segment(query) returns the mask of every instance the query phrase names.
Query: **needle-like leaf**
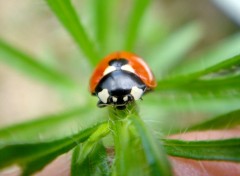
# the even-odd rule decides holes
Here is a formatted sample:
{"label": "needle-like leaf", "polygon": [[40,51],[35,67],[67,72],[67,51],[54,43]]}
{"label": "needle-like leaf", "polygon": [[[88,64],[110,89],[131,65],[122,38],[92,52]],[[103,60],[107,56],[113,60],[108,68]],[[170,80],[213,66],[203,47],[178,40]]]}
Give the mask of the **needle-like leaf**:
{"label": "needle-like leaf", "polygon": [[187,131],[193,131],[198,130],[196,131],[205,130],[222,129],[229,129],[234,127],[240,125],[240,110],[236,110],[236,111],[231,112],[214,118],[210,120],[204,122],[193,126],[188,128]]}
{"label": "needle-like leaf", "polygon": [[73,176],[84,175],[88,176],[89,175],[98,175],[105,176],[109,175],[109,171],[110,169],[107,162],[108,162],[107,157],[106,149],[102,143],[103,142],[97,142],[91,149],[91,151],[87,157],[80,163],[78,161],[80,157],[81,159],[81,149],[80,145],[75,148],[73,153],[72,155],[71,174]]}
{"label": "needle-like leaf", "polygon": [[181,74],[195,72],[209,67],[225,60],[229,58],[239,54],[240,46],[240,34],[238,33],[237,33],[233,35],[225,39],[224,39],[218,43],[213,45],[212,47],[204,50],[203,48],[203,52],[198,56],[196,56],[190,59],[185,62],[182,62],[181,66],[174,70],[173,73],[177,74]]}
{"label": "needle-like leaf", "polygon": [[196,22],[192,22],[192,23],[184,25],[166,37],[166,39],[153,47],[150,47],[148,54],[146,56],[147,61],[156,77],[157,78],[159,79],[169,72],[179,64],[179,62],[183,60],[188,52],[198,43],[202,36],[201,26],[200,24]]}
{"label": "needle-like leaf", "polygon": [[157,90],[183,90],[199,92],[205,91],[206,92],[214,91],[219,89],[222,90],[226,89],[233,90],[239,90],[239,73],[240,55],[238,55],[234,57],[207,68],[200,71],[189,74],[168,78],[162,81],[159,81]]}
{"label": "needle-like leaf", "polygon": [[0,39],[0,60],[2,60],[7,63],[15,67],[29,76],[31,76],[37,78],[42,81],[43,81],[52,85],[59,86],[66,88],[72,88],[76,87],[76,84],[69,78],[62,73],[39,62],[39,60],[12,46],[6,42]]}
{"label": "needle-like leaf", "polygon": [[13,164],[17,164],[22,167],[23,170],[22,175],[29,175],[41,169],[51,161],[57,157],[58,156],[70,150],[78,144],[85,141],[93,132],[97,130],[100,124],[85,130],[83,130],[72,136],[70,136],[57,140],[55,140],[47,142],[26,143],[18,144],[11,144],[6,146],[2,148],[0,148],[0,168],[2,168]]}
{"label": "needle-like leaf", "polygon": [[96,50],[96,47],[90,39],[90,38],[86,32],[78,17],[76,12],[71,3],[70,0],[46,0],[48,4],[54,13],[55,13],[59,20],[64,26],[71,35],[79,47],[79,48],[85,55],[89,60],[93,67],[94,66],[98,63],[99,57],[99,56]]}
{"label": "needle-like leaf", "polygon": [[125,42],[124,47],[124,49],[128,51],[132,51],[134,47],[137,37],[138,33],[138,29],[140,25],[143,18],[143,16],[147,8],[151,1],[149,0],[135,0],[131,12],[130,16],[128,21],[126,34],[124,42]]}
{"label": "needle-like leaf", "polygon": [[1,148],[7,145],[19,144],[23,143],[32,142],[39,142],[50,141],[53,139],[57,139],[63,137],[65,137],[84,129],[89,125],[93,125],[96,121],[96,114],[89,112],[89,107],[82,107],[84,108],[79,108],[60,113],[58,114],[45,116],[34,120],[4,128],[0,130],[0,148]]}
{"label": "needle-like leaf", "polygon": [[146,128],[144,123],[137,117],[133,117],[135,116],[131,117],[130,118],[140,138],[143,148],[147,161],[151,171],[151,175],[164,175],[169,176],[167,175],[172,175],[171,167],[169,162],[167,159],[165,152],[162,145],[156,141]]}
{"label": "needle-like leaf", "polygon": [[114,2],[114,0],[103,0],[105,1],[94,0],[93,4],[94,8],[94,17],[95,25],[96,31],[95,29],[97,41],[99,44],[100,51],[101,53],[101,57],[103,57],[107,54],[106,52],[107,48],[107,44],[109,36],[110,30],[112,23],[112,18],[111,20],[112,15],[108,15],[112,13],[112,6]]}
{"label": "needle-like leaf", "polygon": [[204,160],[218,160],[231,161],[240,162],[240,138],[235,138],[231,139],[220,140],[196,141],[184,141],[167,139],[163,140],[165,149],[169,155],[188,158]]}

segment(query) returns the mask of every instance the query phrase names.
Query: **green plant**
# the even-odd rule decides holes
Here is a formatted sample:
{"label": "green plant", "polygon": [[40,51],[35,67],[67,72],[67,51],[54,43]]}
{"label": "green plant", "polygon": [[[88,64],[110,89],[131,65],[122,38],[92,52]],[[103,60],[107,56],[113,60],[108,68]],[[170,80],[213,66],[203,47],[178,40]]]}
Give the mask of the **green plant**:
{"label": "green plant", "polygon": [[[117,2],[108,0],[104,1],[93,0],[95,27],[95,39],[91,40],[86,30],[83,26],[70,0],[46,0],[48,5],[73,38],[88,62],[90,70],[95,66],[101,57],[116,49],[134,51],[145,57],[155,73],[158,80],[158,86],[155,91],[146,96],[139,106],[134,103],[129,105],[126,110],[121,111],[111,107],[101,110],[96,107],[96,99],[92,100],[85,95],[86,90],[72,79],[56,70],[49,67],[4,41],[0,39],[0,58],[10,64],[32,76],[53,86],[62,93],[80,92],[82,97],[87,97],[86,103],[81,107],[52,116],[0,129],[0,169],[17,163],[22,169],[22,175],[29,175],[43,168],[58,156],[72,150],[72,175],[162,175],[171,175],[172,173],[167,155],[177,156],[202,160],[220,160],[240,162],[240,138],[199,141],[188,141],[168,139],[167,135],[179,133],[183,130],[192,131],[232,128],[240,124],[239,115],[240,78],[239,71],[240,55],[236,55],[235,51],[230,50],[231,46],[239,46],[240,40],[239,34],[226,42],[190,62],[182,60],[185,56],[199,40],[202,34],[200,24],[195,22],[186,25],[172,34],[168,33],[152,19],[151,13],[145,22],[151,23],[151,29],[141,28],[143,16],[150,4],[149,0],[134,1],[126,30],[117,37],[115,30],[119,27],[119,23],[110,16],[107,12],[114,8]],[[185,127],[173,122],[191,118],[192,105],[196,111],[209,113],[211,115],[200,119],[194,124],[184,123]],[[114,147],[115,153],[115,160],[109,164],[107,149]],[[147,39],[159,38],[160,43],[150,48],[152,41]],[[142,52],[136,49],[137,42],[147,49]],[[186,112],[191,113],[186,117],[181,117],[177,112]],[[149,119],[153,120],[158,123],[150,124]],[[88,84],[83,80],[81,85]],[[162,33],[167,33],[163,38]],[[204,62],[204,68],[200,63]],[[39,136],[40,132],[42,136],[40,140]],[[150,125],[153,130],[148,129]]]}

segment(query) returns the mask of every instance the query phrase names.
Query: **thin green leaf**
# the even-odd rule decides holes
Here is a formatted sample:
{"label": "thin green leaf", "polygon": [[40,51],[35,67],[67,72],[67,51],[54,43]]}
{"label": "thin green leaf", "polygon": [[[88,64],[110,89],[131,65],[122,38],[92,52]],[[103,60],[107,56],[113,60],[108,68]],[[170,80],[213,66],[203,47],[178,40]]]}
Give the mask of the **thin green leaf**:
{"label": "thin green leaf", "polygon": [[97,142],[93,148],[91,148],[91,151],[87,157],[80,163],[78,161],[81,156],[82,153],[80,145],[77,146],[74,150],[73,154],[72,154],[71,173],[72,176],[85,175],[87,176],[92,175],[101,175],[105,176],[109,175],[109,169],[110,171],[108,164],[106,149],[103,145],[102,142]]}
{"label": "thin green leaf", "polygon": [[207,93],[205,94],[192,94],[188,92],[183,93],[174,91],[167,93],[162,93],[158,92],[150,94],[144,97],[144,101],[140,102],[141,106],[141,112],[145,115],[144,119],[152,125],[156,125],[157,131],[171,131],[175,129],[183,128],[187,128],[194,123],[202,121],[199,117],[200,116],[206,120],[216,116],[240,109],[240,93],[224,92],[226,93],[218,94]]}
{"label": "thin green leaf", "polygon": [[130,51],[132,51],[135,45],[138,34],[138,29],[140,25],[143,18],[143,16],[147,8],[151,1],[149,0],[135,0],[134,5],[133,3],[133,8],[131,11],[131,12],[127,26],[127,29],[125,39],[124,49]]}
{"label": "thin green leaf", "polygon": [[[105,3],[107,3],[106,4],[107,18],[105,22],[106,23],[108,24],[105,29],[107,32],[106,38],[106,42],[105,51],[100,53],[104,55],[101,56],[105,56],[110,53],[118,51],[123,49],[123,42],[125,39],[123,30],[122,26],[122,22],[126,22],[124,21],[122,21],[122,13],[121,9],[126,6],[126,4],[121,2],[122,1],[114,0],[105,0],[100,2]],[[95,1],[99,1],[97,0],[92,0]],[[125,29],[125,25],[124,23],[124,27]],[[95,14],[98,15],[100,14]],[[101,52],[101,47],[100,50]]]}
{"label": "thin green leaf", "polygon": [[146,128],[143,122],[137,117],[132,116],[130,119],[132,122],[140,138],[149,166],[151,170],[151,175],[172,175],[172,173],[169,161],[168,162],[167,157],[163,148],[160,143],[156,142],[156,141],[152,136],[148,130]]}
{"label": "thin green leaf", "polygon": [[13,164],[17,164],[21,166],[23,170],[22,175],[29,175],[41,169],[51,161],[57,157],[58,156],[70,150],[78,144],[83,142],[88,139],[88,138],[91,134],[97,130],[100,124],[99,124],[92,127],[81,131],[74,135],[70,137],[69,136],[58,140],[54,140],[49,142],[25,143],[13,145],[8,145],[2,148],[0,148],[0,168],[2,168]]}
{"label": "thin green leaf", "polygon": [[[201,77],[206,76],[218,77],[216,74],[219,74],[219,76],[223,76],[224,77],[227,75],[238,74],[239,70],[240,60],[240,55],[237,55],[233,57],[225,60],[214,65],[197,72],[190,74],[190,76],[188,76],[190,79],[197,78]],[[210,74],[214,74],[216,75],[208,75]]]}
{"label": "thin green leaf", "polygon": [[95,9],[94,11],[95,15],[96,33],[96,37],[99,44],[99,48],[101,48],[102,58],[106,53],[107,42],[109,30],[111,24],[110,23],[110,19],[111,15],[108,15],[112,13],[110,10],[111,10],[113,2],[115,1],[111,0],[103,0],[105,1],[94,0],[94,5]]}
{"label": "thin green leaf", "polygon": [[164,90],[176,89],[185,90],[183,89],[189,90],[193,90],[197,92],[202,91],[211,91],[211,88],[216,90],[217,89],[231,89],[238,90],[239,84],[239,73],[240,55],[238,55],[234,57],[219,63],[203,70],[193,73],[185,75],[168,78],[165,80],[159,82],[157,90],[166,89]]}
{"label": "thin green leaf", "polygon": [[39,80],[44,81],[52,85],[59,86],[66,88],[73,88],[77,85],[74,82],[63,74],[58,71],[51,68],[41,63],[36,59],[31,56],[12,46],[4,41],[0,39],[0,60],[2,60],[7,63],[17,68],[21,71],[27,73],[27,75],[32,76],[39,79]]}
{"label": "thin green leaf", "polygon": [[78,164],[77,161],[80,156],[81,151],[81,147],[82,146],[78,145],[74,148],[72,155],[71,166],[71,174],[72,176],[79,175],[80,175],[81,172],[90,175],[90,171],[88,170],[92,167],[87,167],[81,168],[81,165]]}
{"label": "thin green leaf", "polygon": [[[142,22],[142,24],[138,31],[139,32],[138,37],[139,35],[136,45],[137,49],[141,55],[145,56],[147,57],[143,57],[148,61],[148,59],[150,60],[152,59],[147,56],[149,56],[155,51],[155,47],[157,47],[162,43],[164,42],[166,38],[168,38],[171,32],[170,33],[169,26],[164,22],[165,20],[166,19],[157,12],[158,11],[152,10],[147,10]],[[154,2],[150,5],[153,6],[154,6]],[[143,51],[143,48],[147,48],[145,49]],[[157,24],[156,22],[157,20]]]}
{"label": "thin green leaf", "polygon": [[169,155],[188,158],[203,160],[218,160],[229,161],[240,162],[240,138],[235,138],[231,139],[220,140],[198,141],[184,141],[167,139],[163,140],[165,149]]}
{"label": "thin green leaf", "polygon": [[200,24],[196,22],[192,22],[192,23],[185,25],[176,31],[174,32],[163,41],[151,49],[149,54],[147,54],[146,58],[148,58],[148,63],[155,74],[157,78],[160,78],[165,74],[173,69],[184,57],[197,43],[201,39],[202,33]]}
{"label": "thin green leaf", "polygon": [[103,124],[98,127],[98,128],[89,138],[83,145],[81,149],[82,154],[81,152],[79,159],[78,157],[77,165],[81,165],[82,162],[86,160],[87,157],[94,147],[98,141],[99,141],[108,134],[110,130],[109,129],[109,125],[107,124]]}
{"label": "thin green leaf", "polygon": [[205,69],[206,68],[216,64],[227,59],[227,58],[232,57],[239,54],[240,48],[240,34],[238,33],[237,33],[224,40],[219,42],[219,43],[214,45],[210,48],[206,50],[203,50],[203,53],[202,53],[198,56],[191,59],[187,62],[183,62],[181,66],[174,70],[174,74],[181,74],[194,72]]}
{"label": "thin green leaf", "polygon": [[[218,116],[213,118],[209,117],[204,120],[202,119],[200,123],[190,126],[191,125],[184,125],[184,127],[177,127],[170,130],[169,130],[170,128],[165,125],[163,125],[164,127],[160,129],[168,135],[173,134],[177,134],[182,132],[197,131],[212,130],[216,130],[220,129],[225,130],[233,128],[239,125],[240,125],[240,120],[239,116],[240,114],[240,110],[236,110],[232,112],[229,113],[229,108],[227,108],[228,110],[228,112],[223,115],[218,115]],[[173,123],[174,119],[173,120],[173,121],[168,123]],[[209,106],[211,107],[212,105],[210,104]],[[194,120],[192,117],[190,118],[193,120]],[[229,105],[227,101],[226,104],[228,104]],[[181,120],[185,120],[183,119],[181,118]]]}
{"label": "thin green leaf", "polygon": [[[189,80],[185,82],[183,81],[186,81],[182,79],[183,82],[180,82],[180,80],[177,82],[170,80],[172,81],[161,81],[157,84],[161,85],[155,90],[174,90],[185,91],[189,93],[207,93],[212,92],[215,94],[218,92],[227,91],[231,91],[239,92],[240,88],[239,86],[240,84],[240,76],[232,76],[234,77],[222,78],[224,79],[219,79],[201,80]],[[231,94],[228,95],[232,96]]]}
{"label": "thin green leaf", "polygon": [[99,56],[97,52],[95,47],[96,47],[90,39],[85,30],[78,17],[76,12],[73,7],[70,1],[71,0],[46,0],[49,6],[67,30],[70,33],[77,44],[79,48],[85,55],[89,60],[89,61],[94,67],[98,62]]}
{"label": "thin green leaf", "polygon": [[39,118],[38,119],[19,124],[4,128],[0,130],[0,148],[6,145],[15,144],[19,144],[29,142],[29,141],[34,142],[48,141],[54,139],[68,136],[80,130],[84,129],[90,125],[94,124],[99,117],[95,116],[98,115],[94,112],[89,111],[90,107],[82,107],[84,108],[79,108],[69,111],[61,113],[55,115],[51,115]]}
{"label": "thin green leaf", "polygon": [[199,124],[193,126],[187,129],[187,131],[193,131],[198,130],[196,131],[204,130],[221,129],[229,129],[234,127],[240,125],[240,110],[236,110],[238,111],[235,111],[219,116],[212,119]]}

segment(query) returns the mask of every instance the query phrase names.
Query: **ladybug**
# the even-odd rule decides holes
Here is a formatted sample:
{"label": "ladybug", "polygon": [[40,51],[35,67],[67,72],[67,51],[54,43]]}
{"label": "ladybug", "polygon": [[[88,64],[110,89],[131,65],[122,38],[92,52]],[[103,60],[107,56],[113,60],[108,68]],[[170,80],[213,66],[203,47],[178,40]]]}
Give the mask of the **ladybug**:
{"label": "ladybug", "polygon": [[108,105],[112,105],[119,109],[125,109],[127,104],[136,100],[141,99],[142,95],[146,92],[152,90],[157,85],[153,74],[148,66],[141,58],[136,55],[132,53],[122,51],[120,52],[115,52],[105,57],[99,64],[94,71],[90,79],[90,84],[89,88],[92,95],[98,96],[99,100],[97,105],[100,107],[104,107]]}

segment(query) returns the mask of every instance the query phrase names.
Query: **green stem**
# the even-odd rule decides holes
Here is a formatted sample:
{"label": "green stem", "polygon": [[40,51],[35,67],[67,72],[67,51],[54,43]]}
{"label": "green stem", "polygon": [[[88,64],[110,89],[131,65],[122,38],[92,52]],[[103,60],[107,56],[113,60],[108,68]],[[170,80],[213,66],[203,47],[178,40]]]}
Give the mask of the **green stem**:
{"label": "green stem", "polygon": [[110,123],[110,127],[112,130],[115,146],[116,159],[113,167],[114,169],[113,173],[117,173],[117,175],[147,175],[151,172],[151,175],[171,175],[171,168],[166,156],[166,154],[162,146],[151,134],[148,130],[146,126],[139,116],[138,111],[137,105],[135,103],[131,103],[125,110],[119,110],[113,107],[109,108]]}
{"label": "green stem", "polygon": [[[137,137],[134,133],[133,127],[129,121],[129,117],[133,116],[138,116],[138,112],[137,107],[135,103],[131,103],[133,104],[128,105],[126,109],[124,110],[119,110],[113,107],[109,108],[110,123],[110,127],[111,127],[115,145],[115,153],[116,153],[114,166],[112,167],[116,170],[113,171],[118,175],[138,175],[142,173],[143,172],[143,168],[146,168],[146,164],[144,155],[135,156],[136,152],[135,148],[140,147],[138,146],[139,142],[138,143],[134,142],[137,141]],[[134,160],[138,160],[139,161],[134,161]]]}
{"label": "green stem", "polygon": [[109,114],[110,119],[114,122],[121,120],[127,119],[130,116],[134,114],[134,115],[138,115],[138,108],[135,102],[131,102],[133,103],[128,104],[126,108],[127,109],[121,110],[119,110],[115,107],[110,107],[108,108]]}

